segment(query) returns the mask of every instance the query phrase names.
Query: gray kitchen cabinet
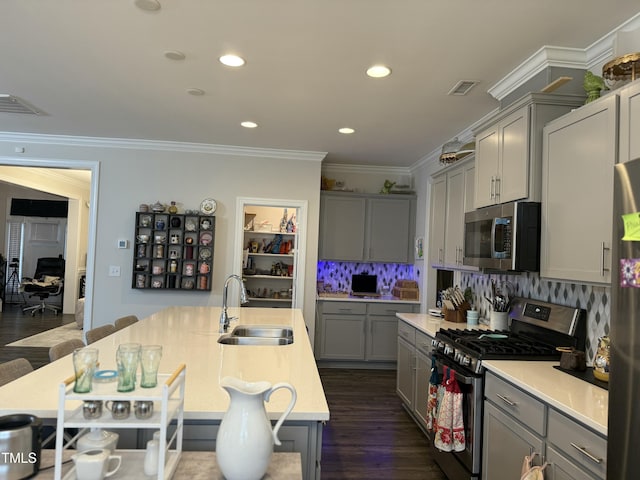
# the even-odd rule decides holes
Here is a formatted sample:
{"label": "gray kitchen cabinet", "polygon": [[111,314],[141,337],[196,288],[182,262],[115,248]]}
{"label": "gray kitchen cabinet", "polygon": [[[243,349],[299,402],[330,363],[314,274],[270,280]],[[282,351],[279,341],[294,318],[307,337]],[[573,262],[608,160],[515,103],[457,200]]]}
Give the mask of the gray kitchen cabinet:
{"label": "gray kitchen cabinet", "polygon": [[431,436],[427,431],[427,416],[428,384],[430,376],[431,364],[432,338],[399,319],[397,326],[397,336],[398,350],[396,391],[408,411],[427,435]]}
{"label": "gray kitchen cabinet", "polygon": [[453,168],[446,171],[434,178],[432,185],[432,190],[430,214],[430,233],[429,256],[432,267],[439,267],[451,269],[472,269],[462,265],[464,238],[464,213],[473,210],[475,166],[472,155]]}
{"label": "gray kitchen cabinet", "polygon": [[447,193],[447,174],[434,177],[431,185],[430,208],[430,221],[428,251],[428,258],[432,267],[444,267],[445,243],[446,211]]}
{"label": "gray kitchen cabinet", "polygon": [[321,260],[378,262],[391,263],[409,263],[413,261],[413,247],[414,243],[416,199],[414,195],[373,195],[322,191],[321,198],[319,256]]}
{"label": "gray kitchen cabinet", "polygon": [[546,453],[546,461],[549,463],[545,469],[545,480],[571,480],[592,479],[603,478],[601,477],[595,477],[588,474],[582,470],[575,464],[570,461],[567,457],[550,445],[547,445]]}
{"label": "gray kitchen cabinet", "polygon": [[320,331],[318,337],[320,341],[318,355],[319,359],[336,360],[365,360],[365,344],[366,304],[354,302],[321,302],[322,306]]}
{"label": "gray kitchen cabinet", "polygon": [[579,106],[584,102],[582,97],[570,95],[531,93],[524,96],[477,127],[473,132],[476,138],[475,167],[475,194],[474,207],[478,208],[523,199],[540,202],[540,191],[542,147],[542,129],[545,124]]}
{"label": "gray kitchen cabinet", "polygon": [[490,372],[486,373],[483,427],[483,457],[482,478],[486,480],[497,480],[519,478],[524,456],[536,452],[549,463],[545,471],[545,478],[551,480],[606,479],[606,459],[607,439],[561,413],[545,403]]}
{"label": "gray kitchen cabinet", "polygon": [[610,94],[561,117],[545,126],[543,133],[543,156],[541,256],[540,276],[583,283],[588,282],[607,283],[611,282],[611,244],[613,197],[613,167],[616,163],[618,104],[618,95]]}
{"label": "gray kitchen cabinet", "polygon": [[[553,447],[564,455],[566,460],[565,465],[572,464],[575,468],[571,470],[578,472],[582,472],[582,476],[576,476],[572,478],[585,478],[585,470],[593,478],[606,478],[607,440],[550,407],[548,420],[547,445]],[[549,478],[556,479],[553,474]],[[567,465],[564,470],[570,470]]]}
{"label": "gray kitchen cabinet", "polygon": [[620,94],[619,146],[619,162],[626,162],[640,157],[640,137],[638,133],[640,130],[640,80],[637,80],[620,90]]}
{"label": "gray kitchen cabinet", "polygon": [[366,209],[366,197],[350,195],[338,195],[321,192],[320,219],[319,258],[323,260],[361,260],[364,256]]}
{"label": "gray kitchen cabinet", "polygon": [[397,322],[396,311],[403,311],[393,304],[375,303],[370,303],[367,307],[367,327],[365,359],[373,361],[388,361],[395,362],[397,357],[397,344],[396,340],[397,332]]}
{"label": "gray kitchen cabinet", "polygon": [[487,371],[485,378],[485,395],[483,425],[483,455],[482,478],[486,480],[504,480],[519,478],[524,457],[534,452],[544,455],[544,439],[546,420],[546,408],[545,404]]}
{"label": "gray kitchen cabinet", "polygon": [[414,410],[416,384],[415,386],[415,347],[411,344],[402,338],[398,336],[397,359],[397,375],[396,390],[398,395],[410,411]]}
{"label": "gray kitchen cabinet", "polygon": [[393,364],[397,359],[397,321],[396,312],[414,312],[420,306],[411,304],[375,302],[350,302],[320,301],[318,311],[316,330],[316,356],[318,360],[348,362],[376,363],[374,362]]}
{"label": "gray kitchen cabinet", "polygon": [[520,477],[524,456],[533,451],[538,453],[543,452],[544,443],[541,438],[516,421],[502,410],[491,403],[485,402],[483,426],[483,458],[482,479],[487,480],[512,480]]}

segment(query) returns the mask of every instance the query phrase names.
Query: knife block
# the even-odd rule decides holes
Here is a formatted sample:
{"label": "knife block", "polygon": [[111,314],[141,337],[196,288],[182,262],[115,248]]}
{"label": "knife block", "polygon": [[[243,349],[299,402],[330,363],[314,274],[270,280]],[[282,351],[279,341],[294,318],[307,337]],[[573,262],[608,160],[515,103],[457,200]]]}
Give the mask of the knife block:
{"label": "knife block", "polygon": [[455,309],[451,310],[443,307],[444,316],[444,320],[449,322],[458,323],[466,323],[466,312],[471,308],[468,302],[465,301]]}

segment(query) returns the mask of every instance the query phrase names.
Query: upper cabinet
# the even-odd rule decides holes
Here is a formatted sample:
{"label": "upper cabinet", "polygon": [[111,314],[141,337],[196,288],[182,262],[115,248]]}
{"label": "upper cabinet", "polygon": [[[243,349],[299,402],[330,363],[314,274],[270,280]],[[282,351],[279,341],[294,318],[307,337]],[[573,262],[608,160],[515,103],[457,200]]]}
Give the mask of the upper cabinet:
{"label": "upper cabinet", "polygon": [[430,211],[430,221],[428,251],[428,256],[431,266],[438,267],[444,265],[445,243],[446,210],[447,194],[447,175],[443,174],[433,178],[431,186]]}
{"label": "upper cabinet", "polygon": [[412,195],[391,195],[359,194],[344,192],[330,192],[322,191],[321,196],[319,254],[321,260],[376,262],[387,263],[413,263],[413,251],[415,227],[416,198]]}
{"label": "upper cabinet", "polygon": [[431,189],[430,218],[429,258],[431,266],[453,269],[478,269],[463,266],[464,224],[464,216],[466,212],[473,210],[475,165],[470,156],[470,161],[465,160],[462,164],[450,169],[434,177]]}
{"label": "upper cabinet", "polygon": [[640,157],[640,135],[637,134],[640,132],[640,80],[638,80],[628,86],[623,88],[620,92],[619,157],[619,162],[626,162]]}
{"label": "upper cabinet", "polygon": [[475,192],[474,207],[478,208],[523,199],[540,202],[542,142],[542,128],[548,122],[568,112],[584,102],[583,97],[572,95],[529,93],[480,125],[474,132],[476,139]]}
{"label": "upper cabinet", "polygon": [[584,106],[548,124],[544,129],[542,222],[541,243],[541,276],[579,282],[609,283],[611,279],[611,258],[610,251],[612,230],[613,192],[613,167],[616,162],[618,107],[618,95],[610,94]]}

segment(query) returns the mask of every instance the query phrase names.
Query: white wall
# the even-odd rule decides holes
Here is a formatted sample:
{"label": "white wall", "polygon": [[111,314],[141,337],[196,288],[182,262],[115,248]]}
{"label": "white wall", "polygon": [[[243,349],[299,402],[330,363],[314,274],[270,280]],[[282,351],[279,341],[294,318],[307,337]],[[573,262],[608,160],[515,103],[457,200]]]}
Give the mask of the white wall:
{"label": "white wall", "polygon": [[[119,316],[134,314],[144,317],[169,305],[221,305],[223,279],[232,271],[235,234],[235,201],[237,197],[261,197],[309,201],[304,316],[313,336],[319,205],[320,166],[324,154],[196,145],[89,139],[74,139],[66,137],[37,137],[26,135],[0,134],[0,160],[15,158],[14,150],[18,145],[25,148],[20,161],[62,160],[66,162],[99,162],[99,174],[97,178],[95,240],[93,282],[87,285],[87,296],[92,299],[92,308],[88,308],[89,323],[93,326],[111,323]],[[174,200],[187,209],[197,209],[203,199],[210,197],[217,199],[215,247],[212,292],[151,291],[131,289],[131,271],[133,264],[133,238],[135,213],[141,203],[168,202]],[[110,265],[121,266],[121,277],[108,277]],[[130,249],[117,249],[118,239],[129,239]]]}

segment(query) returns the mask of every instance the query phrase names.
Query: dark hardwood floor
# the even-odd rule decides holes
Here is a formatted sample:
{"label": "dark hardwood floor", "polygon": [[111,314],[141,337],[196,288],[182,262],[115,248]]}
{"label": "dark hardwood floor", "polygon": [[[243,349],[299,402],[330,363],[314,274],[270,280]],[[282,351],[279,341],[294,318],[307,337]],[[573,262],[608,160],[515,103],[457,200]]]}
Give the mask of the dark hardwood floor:
{"label": "dark hardwood floor", "polygon": [[13,342],[62,325],[74,321],[74,316],[69,314],[61,314],[55,315],[51,312],[39,313],[32,317],[30,313],[22,313],[22,305],[16,304],[3,304],[3,310],[0,314],[0,363],[22,357],[27,358],[35,369],[49,363],[48,348],[32,347],[7,347],[6,345]]}
{"label": "dark hardwood floor", "polygon": [[329,405],[330,419],[324,429],[321,466],[323,480],[375,479],[394,480],[447,480],[433,459],[432,449],[425,436],[404,409],[395,391],[396,372],[385,370],[357,370],[320,368],[320,374]]}

